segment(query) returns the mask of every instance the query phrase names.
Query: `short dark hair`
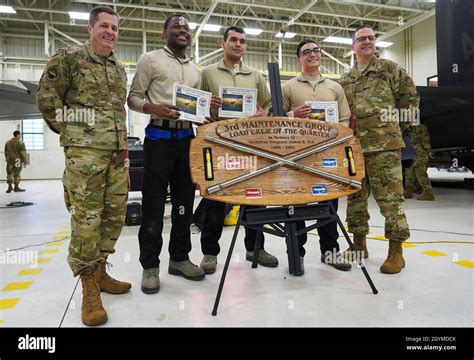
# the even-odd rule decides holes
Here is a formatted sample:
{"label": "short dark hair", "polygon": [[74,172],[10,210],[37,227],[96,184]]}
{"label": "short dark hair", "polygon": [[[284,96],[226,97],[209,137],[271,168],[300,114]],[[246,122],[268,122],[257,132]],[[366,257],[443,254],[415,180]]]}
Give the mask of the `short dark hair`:
{"label": "short dark hair", "polygon": [[95,7],[90,11],[89,16],[89,23],[90,25],[94,25],[98,20],[99,16],[99,14],[104,12],[117,17],[118,20],[119,18],[118,14],[115,11],[109,7],[103,6],[97,6],[99,7]]}
{"label": "short dark hair", "polygon": [[180,13],[176,13],[168,17],[165,21],[164,26],[164,30],[166,31],[171,20],[172,19],[175,17],[183,17],[187,20],[189,21],[186,15]]}
{"label": "short dark hair", "polygon": [[15,137],[20,134],[21,134],[21,132],[17,130],[13,132],[13,136]]}
{"label": "short dark hair", "polygon": [[223,39],[224,39],[225,42],[227,40],[229,31],[234,31],[239,33],[242,34],[246,35],[246,34],[243,28],[238,26],[230,26],[225,30]]}
{"label": "short dark hair", "polygon": [[352,36],[352,40],[354,43],[355,38],[355,34],[360,30],[366,28],[368,28],[374,31],[373,27],[367,24],[363,24],[359,26],[355,29],[355,30]]}
{"label": "short dark hair", "polygon": [[319,47],[319,45],[316,41],[309,39],[305,39],[298,44],[296,52],[297,57],[301,56],[300,55],[300,51],[303,46],[309,43],[313,43]]}

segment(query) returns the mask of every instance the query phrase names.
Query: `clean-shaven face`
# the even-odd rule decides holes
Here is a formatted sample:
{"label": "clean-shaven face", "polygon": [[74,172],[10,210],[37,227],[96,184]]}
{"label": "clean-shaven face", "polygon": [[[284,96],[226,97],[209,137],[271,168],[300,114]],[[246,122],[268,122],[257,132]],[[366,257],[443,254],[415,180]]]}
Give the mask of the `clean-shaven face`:
{"label": "clean-shaven face", "polygon": [[90,37],[90,41],[93,46],[100,55],[106,55],[111,53],[115,46],[118,40],[118,33],[119,29],[118,24],[118,19],[116,16],[103,12],[99,14],[97,22],[93,25],[89,24],[88,26],[88,30]]}
{"label": "clean-shaven face", "polygon": [[188,20],[182,16],[175,16],[170,20],[167,28],[164,34],[167,40],[168,47],[173,48],[186,48],[189,44],[191,36]]}
{"label": "clean-shaven face", "polygon": [[246,40],[246,35],[233,30],[229,30],[226,41],[222,40],[221,45],[224,50],[225,57],[236,61],[241,59],[246,50],[247,45]]}
{"label": "clean-shaven face", "polygon": [[317,44],[313,43],[308,43],[301,47],[297,61],[302,67],[303,72],[311,71],[319,67],[321,62],[321,57],[320,48]]}
{"label": "clean-shaven face", "polygon": [[368,57],[374,54],[375,50],[376,50],[375,41],[376,38],[373,30],[369,28],[362,28],[355,34],[354,39],[352,46],[352,49],[357,56],[362,57]]}

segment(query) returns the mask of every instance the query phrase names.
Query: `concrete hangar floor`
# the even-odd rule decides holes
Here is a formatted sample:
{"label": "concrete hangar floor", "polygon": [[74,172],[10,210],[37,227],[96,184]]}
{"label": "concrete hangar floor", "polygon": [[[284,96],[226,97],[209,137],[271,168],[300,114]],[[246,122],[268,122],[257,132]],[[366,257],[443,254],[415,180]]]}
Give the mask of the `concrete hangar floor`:
{"label": "concrete hangar floor", "polygon": [[[163,248],[161,256],[161,288],[158,294],[146,295],[141,292],[140,285],[142,271],[138,258],[138,226],[124,227],[115,252],[109,259],[114,266],[109,270],[112,276],[132,283],[132,291],[122,296],[102,294],[102,300],[109,316],[105,327],[341,327],[473,327],[474,215],[474,191],[464,188],[434,187],[436,202],[407,200],[405,206],[412,236],[404,245],[405,269],[398,275],[384,275],[378,270],[387,255],[388,243],[383,236],[383,220],[372,198],[369,204],[371,232],[368,237],[370,258],[364,263],[379,293],[374,296],[359,267],[354,265],[351,272],[342,272],[320,262],[318,235],[314,229],[307,238],[304,276],[296,277],[289,275],[284,239],[266,235],[266,250],[278,257],[280,264],[276,269],[259,266],[256,270],[245,259],[243,232],[237,240],[217,316],[210,316],[234,227],[224,227],[217,272],[198,282],[167,274],[170,219],[165,219]],[[57,180],[23,181],[24,193],[0,194],[1,207],[12,201],[31,201],[31,206],[0,210],[0,269],[0,327],[81,327],[81,287],[78,279],[72,276],[66,260],[70,235],[69,216],[64,206],[61,181]],[[192,235],[193,248],[189,258],[198,265],[202,258],[199,232]],[[346,198],[340,200],[339,216],[345,220]],[[141,193],[133,192],[129,201],[140,201]],[[29,264],[31,256],[38,256],[37,266]],[[346,249],[345,238],[339,237],[341,249]],[[164,214],[171,214],[168,203]],[[196,194],[195,208],[201,198]]]}

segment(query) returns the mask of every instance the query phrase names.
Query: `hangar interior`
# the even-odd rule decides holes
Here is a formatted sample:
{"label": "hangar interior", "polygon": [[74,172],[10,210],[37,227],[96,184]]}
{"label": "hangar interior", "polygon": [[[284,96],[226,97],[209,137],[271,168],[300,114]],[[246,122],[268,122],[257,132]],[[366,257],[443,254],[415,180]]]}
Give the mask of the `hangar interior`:
{"label": "hangar interior", "polygon": [[[83,327],[80,316],[81,293],[79,279],[72,276],[66,261],[70,236],[69,216],[64,205],[61,179],[64,168],[64,153],[55,134],[46,126],[38,112],[26,110],[14,95],[4,95],[13,86],[19,89],[18,96],[28,96],[28,86],[37,84],[49,57],[62,47],[85,42],[88,38],[85,21],[79,16],[97,5],[111,6],[120,16],[120,33],[116,54],[126,66],[129,87],[135,72],[136,63],[141,54],[164,47],[163,25],[166,18],[173,13],[184,13],[193,24],[192,39],[188,52],[198,66],[202,68],[223,58],[219,44],[225,28],[234,24],[247,29],[248,50],[242,60],[268,77],[267,62],[279,62],[282,83],[300,73],[295,54],[298,43],[307,38],[316,40],[322,48],[322,74],[335,79],[354,64],[354,57],[347,42],[356,27],[362,24],[370,24],[378,35],[380,57],[395,61],[407,70],[417,86],[426,86],[429,78],[438,75],[435,1],[406,0],[331,1],[221,0],[120,0],[116,1],[60,0],[0,0],[0,87],[2,107],[14,109],[18,114],[0,114],[0,142],[4,144],[15,130],[21,130],[30,158],[30,164],[22,172],[22,184],[27,192],[8,194],[0,190],[0,270],[0,327]],[[252,269],[246,260],[243,240],[238,238],[217,316],[210,315],[234,227],[224,227],[217,272],[196,283],[167,274],[170,204],[166,205],[160,293],[147,296],[140,291],[141,268],[138,258],[138,226],[125,226],[114,255],[110,257],[112,276],[132,282],[132,290],[123,296],[101,295],[110,320],[103,326],[118,327],[197,327],[206,326],[229,327],[263,326],[274,327],[473,327],[473,278],[474,260],[473,237],[474,221],[472,181],[472,171],[454,166],[449,169],[432,167],[428,171],[434,186],[436,201],[405,200],[405,207],[412,237],[403,245],[407,266],[401,274],[384,275],[378,270],[386,255],[388,246],[384,234],[384,221],[373,198],[369,202],[371,232],[367,238],[371,256],[365,265],[380,293],[374,296],[357,265],[346,274],[320,262],[317,232],[311,232],[306,246],[305,275],[300,277],[289,276],[285,242],[267,235],[266,249],[278,257],[280,264],[274,269],[260,267]],[[127,109],[128,136],[143,139],[148,116]],[[200,233],[193,229],[190,259],[198,265],[201,260]],[[11,201],[34,202],[30,207],[5,208]],[[129,202],[141,202],[141,192],[135,191],[129,193]],[[339,217],[345,222],[346,200],[340,199]],[[5,165],[0,170],[1,183],[6,179]],[[339,242],[342,250],[348,246],[341,235]],[[195,208],[201,198],[196,191]],[[36,255],[37,264],[29,264]]]}

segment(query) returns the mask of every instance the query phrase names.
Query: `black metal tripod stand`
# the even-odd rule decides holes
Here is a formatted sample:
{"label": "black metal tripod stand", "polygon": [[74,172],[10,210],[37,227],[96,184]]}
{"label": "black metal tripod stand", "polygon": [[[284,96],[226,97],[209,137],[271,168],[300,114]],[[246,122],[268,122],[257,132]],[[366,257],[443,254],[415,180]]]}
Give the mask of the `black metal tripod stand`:
{"label": "black metal tripod stand", "polygon": [[[284,237],[286,241],[290,274],[301,275],[302,271],[300,263],[300,258],[298,241],[298,237],[314,229],[336,221],[340,228],[352,251],[356,251],[354,246],[337,213],[331,203],[329,202],[319,204],[296,206],[267,208],[247,209],[245,206],[241,206],[239,217],[233,236],[226,260],[212,312],[213,317],[216,315],[223,287],[240,226],[245,226],[256,230],[257,232],[252,268],[257,268],[259,251],[264,232],[280,237]],[[358,264],[367,280],[374,294],[378,293],[361,259],[357,257]],[[298,230],[296,223],[305,220],[318,220],[316,224]],[[268,224],[270,228],[263,226]]]}

